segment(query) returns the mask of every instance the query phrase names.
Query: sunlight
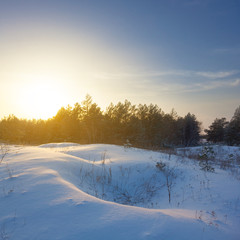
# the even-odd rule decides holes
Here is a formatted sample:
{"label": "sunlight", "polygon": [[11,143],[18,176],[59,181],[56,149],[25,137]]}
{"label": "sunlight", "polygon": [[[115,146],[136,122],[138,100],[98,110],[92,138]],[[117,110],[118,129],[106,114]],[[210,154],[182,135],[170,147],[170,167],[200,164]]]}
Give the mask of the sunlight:
{"label": "sunlight", "polygon": [[61,84],[61,79],[59,79],[55,76],[39,75],[41,76],[36,76],[29,80],[22,89],[21,93],[20,106],[25,113],[31,118],[36,118],[47,119],[54,116],[61,107],[66,104],[66,92]]}

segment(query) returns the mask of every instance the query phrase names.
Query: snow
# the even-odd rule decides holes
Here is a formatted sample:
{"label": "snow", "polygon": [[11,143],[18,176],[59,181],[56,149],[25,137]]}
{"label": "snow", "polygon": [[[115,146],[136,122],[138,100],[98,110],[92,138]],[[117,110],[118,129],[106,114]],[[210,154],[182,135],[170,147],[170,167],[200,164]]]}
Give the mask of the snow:
{"label": "snow", "polygon": [[[214,146],[214,159],[209,160],[209,164],[214,168],[214,172],[201,170],[198,160],[191,159],[190,156],[199,155],[204,149],[198,148],[177,149],[176,154],[156,152],[134,148],[125,148],[120,146],[100,144],[82,145],[71,143],[52,143],[39,146],[5,146],[1,148],[2,153],[7,152],[0,165],[0,239],[15,239],[19,240],[28,239],[145,239],[233,239],[240,239],[240,215],[239,160],[240,152],[238,147]],[[224,159],[235,163],[224,167],[218,162]],[[157,163],[161,163],[160,168],[155,167]],[[169,202],[169,191],[171,196]]]}

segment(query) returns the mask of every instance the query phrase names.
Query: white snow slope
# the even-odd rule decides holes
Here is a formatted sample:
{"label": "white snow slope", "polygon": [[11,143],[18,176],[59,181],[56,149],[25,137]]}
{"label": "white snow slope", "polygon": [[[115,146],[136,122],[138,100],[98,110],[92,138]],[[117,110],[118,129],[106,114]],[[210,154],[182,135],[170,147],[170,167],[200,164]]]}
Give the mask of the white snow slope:
{"label": "white snow slope", "polygon": [[110,145],[82,145],[67,143],[42,145],[38,147],[2,146],[0,154],[6,153],[0,164],[0,240],[48,240],[63,239],[67,240],[114,239],[149,239],[164,240],[199,239],[240,240],[240,193],[239,158],[240,154],[239,148],[229,148],[230,158],[235,157],[235,165],[224,167],[211,162],[214,172],[201,170],[198,161],[165,153],[156,152]]}

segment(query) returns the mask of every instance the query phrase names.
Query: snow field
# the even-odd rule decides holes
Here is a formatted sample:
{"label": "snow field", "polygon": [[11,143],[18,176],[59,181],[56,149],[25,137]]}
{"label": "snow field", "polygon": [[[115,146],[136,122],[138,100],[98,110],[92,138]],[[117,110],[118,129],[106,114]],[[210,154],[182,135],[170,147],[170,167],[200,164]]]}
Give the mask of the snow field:
{"label": "snow field", "polygon": [[[160,239],[192,239],[193,234],[195,239],[239,239],[240,207],[240,199],[239,178],[228,169],[221,169],[219,165],[214,165],[215,172],[202,171],[198,161],[170,154],[104,144],[82,145],[67,143],[42,145],[38,147],[26,147],[10,146],[8,151],[0,166],[0,239]],[[162,168],[156,167],[157,163],[161,163]]]}

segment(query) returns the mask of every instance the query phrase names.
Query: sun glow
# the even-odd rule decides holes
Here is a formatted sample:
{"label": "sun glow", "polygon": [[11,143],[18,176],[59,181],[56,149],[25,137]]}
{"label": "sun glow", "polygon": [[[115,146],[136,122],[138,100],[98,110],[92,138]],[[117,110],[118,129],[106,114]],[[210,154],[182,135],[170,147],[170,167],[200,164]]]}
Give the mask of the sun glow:
{"label": "sun glow", "polygon": [[122,57],[109,50],[109,46],[101,40],[101,38],[94,37],[86,32],[86,34],[78,33],[62,26],[57,27],[50,24],[48,28],[44,25],[38,27],[26,24],[23,30],[16,29],[15,25],[8,29],[1,40],[0,49],[0,102],[1,106],[0,118],[12,114],[20,118],[25,118],[29,119],[36,118],[47,119],[53,117],[61,107],[66,107],[68,104],[72,106],[77,102],[81,102],[87,94],[90,94],[99,105],[103,104],[106,106],[112,99],[109,89],[113,88],[116,89],[116,83],[110,79],[98,77],[103,73],[111,71],[118,72],[122,65]]}
{"label": "sun glow", "polygon": [[25,83],[21,90],[21,95],[19,105],[22,110],[29,118],[36,118],[47,119],[54,116],[59,109],[67,103],[67,96],[63,86],[61,86],[61,81],[55,77],[51,76],[35,76],[29,81]]}

